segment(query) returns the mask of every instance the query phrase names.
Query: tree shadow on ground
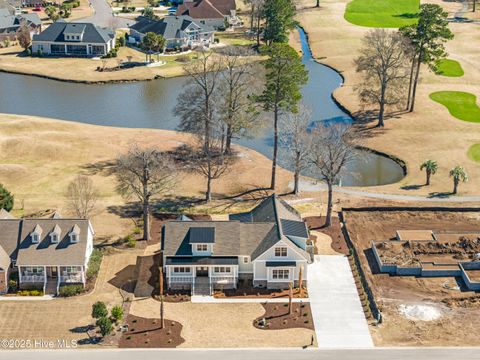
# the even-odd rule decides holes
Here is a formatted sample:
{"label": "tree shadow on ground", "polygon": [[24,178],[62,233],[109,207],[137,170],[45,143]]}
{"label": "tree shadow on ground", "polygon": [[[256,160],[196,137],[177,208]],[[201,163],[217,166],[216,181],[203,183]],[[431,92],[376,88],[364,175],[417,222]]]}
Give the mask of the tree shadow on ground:
{"label": "tree shadow on ground", "polygon": [[136,265],[130,264],[125,267],[116,273],[114,277],[108,281],[108,283],[119,289],[123,290],[129,293],[133,293],[135,285],[134,282],[135,277]]}
{"label": "tree shadow on ground", "polygon": [[421,185],[406,185],[401,187],[402,190],[417,190],[427,185],[423,184],[419,184]]}
{"label": "tree shadow on ground", "polygon": [[427,198],[449,198],[452,194],[453,196],[453,192],[432,192],[428,194]]}
{"label": "tree shadow on ground", "polygon": [[83,169],[87,175],[96,175],[109,176],[114,174],[115,172],[115,168],[116,164],[115,160],[105,160],[97,162],[86,164],[82,166],[81,167],[82,171]]}
{"label": "tree shadow on ground", "polygon": [[87,324],[89,325],[75,327],[71,329],[69,329],[70,332],[75,333],[85,333],[94,329],[94,325],[90,324]]}
{"label": "tree shadow on ground", "polygon": [[393,17],[403,18],[408,19],[414,19],[418,18],[419,14],[417,13],[402,13],[404,14],[393,15]]}

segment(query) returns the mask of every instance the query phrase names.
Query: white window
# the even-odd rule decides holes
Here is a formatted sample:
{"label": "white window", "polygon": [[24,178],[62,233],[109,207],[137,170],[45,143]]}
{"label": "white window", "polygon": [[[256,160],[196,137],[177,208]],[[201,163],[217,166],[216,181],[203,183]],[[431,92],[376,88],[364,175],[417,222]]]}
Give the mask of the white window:
{"label": "white window", "polygon": [[289,278],[289,270],[287,269],[274,269],[272,272],[272,278],[276,280],[288,280]]}
{"label": "white window", "polygon": [[276,247],[275,250],[275,256],[278,257],[286,257],[287,255],[287,248],[285,247]]}
{"label": "white window", "polygon": [[196,246],[196,250],[200,252],[204,252],[208,251],[208,245],[206,244],[197,244]]}
{"label": "white window", "polygon": [[246,256],[244,257],[243,258],[243,263],[245,264],[249,263],[249,258],[250,257]]}
{"label": "white window", "polygon": [[42,267],[26,267],[25,269],[25,273],[29,274],[38,275],[43,275],[44,268]]}
{"label": "white window", "polygon": [[65,272],[68,273],[76,273],[78,269],[77,268],[76,266],[66,266],[64,269]]}
{"label": "white window", "polygon": [[70,233],[70,239],[71,243],[78,243],[79,239],[78,241],[78,234],[76,234],[72,233],[71,235]]}
{"label": "white window", "polygon": [[174,273],[190,273],[190,268],[186,267],[174,267],[173,270]]}
{"label": "white window", "polygon": [[217,273],[231,273],[231,269],[230,267],[226,267],[220,266],[222,267],[214,267],[214,272]]}
{"label": "white window", "polygon": [[38,233],[32,233],[31,236],[32,243],[39,243],[40,241],[40,237]]}
{"label": "white window", "polygon": [[58,234],[54,233],[53,233],[49,236],[51,236],[51,242],[54,243],[58,243],[59,239],[58,241]]}

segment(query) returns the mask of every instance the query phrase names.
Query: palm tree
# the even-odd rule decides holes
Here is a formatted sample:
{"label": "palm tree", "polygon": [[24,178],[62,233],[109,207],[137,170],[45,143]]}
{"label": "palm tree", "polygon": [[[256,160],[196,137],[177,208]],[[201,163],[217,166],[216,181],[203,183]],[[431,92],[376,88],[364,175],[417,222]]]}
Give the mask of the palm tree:
{"label": "palm tree", "polygon": [[434,160],[426,160],[421,164],[420,168],[421,172],[424,168],[426,172],[426,184],[427,186],[430,185],[430,179],[431,175],[434,175],[438,169],[438,165],[436,161]]}
{"label": "palm tree", "polygon": [[453,190],[453,194],[456,194],[457,192],[458,185],[460,181],[464,182],[468,181],[468,175],[463,167],[458,165],[454,167],[456,168],[451,169],[449,175],[453,178],[454,186]]}
{"label": "palm tree", "polygon": [[166,42],[165,38],[161,35],[157,35],[156,33],[152,32],[147,32],[145,36],[142,41],[142,48],[146,51],[149,56],[151,61],[151,57],[152,53],[156,53],[157,55],[162,52]]}

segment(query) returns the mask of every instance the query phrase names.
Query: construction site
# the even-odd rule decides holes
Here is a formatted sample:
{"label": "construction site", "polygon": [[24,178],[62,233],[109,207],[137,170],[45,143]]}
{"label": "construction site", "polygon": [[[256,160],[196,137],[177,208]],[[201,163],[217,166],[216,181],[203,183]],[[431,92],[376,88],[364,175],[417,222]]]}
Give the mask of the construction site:
{"label": "construction site", "polygon": [[480,209],[440,208],[393,208],[355,208],[343,209],[340,214],[345,234],[354,250],[375,303],[382,315],[382,322],[372,324],[371,332],[377,346],[479,346],[480,340],[477,335],[480,330],[480,227]]}

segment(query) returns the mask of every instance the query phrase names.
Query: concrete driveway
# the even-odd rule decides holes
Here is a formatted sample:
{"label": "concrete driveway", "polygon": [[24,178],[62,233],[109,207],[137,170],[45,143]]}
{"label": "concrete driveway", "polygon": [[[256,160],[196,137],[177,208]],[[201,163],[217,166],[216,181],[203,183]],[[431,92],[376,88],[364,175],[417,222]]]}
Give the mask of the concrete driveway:
{"label": "concrete driveway", "polygon": [[136,21],[119,17],[113,15],[112,9],[106,0],[89,0],[91,5],[94,9],[94,13],[92,16],[74,21],[75,22],[87,22],[92,23],[98,26],[105,27],[110,27],[115,29],[122,28],[126,28],[131,25]]}
{"label": "concrete driveway", "polygon": [[374,346],[370,333],[347,257],[342,255],[316,255],[314,263],[309,265],[307,276],[311,310],[313,316],[318,345],[321,348],[369,348]]}

